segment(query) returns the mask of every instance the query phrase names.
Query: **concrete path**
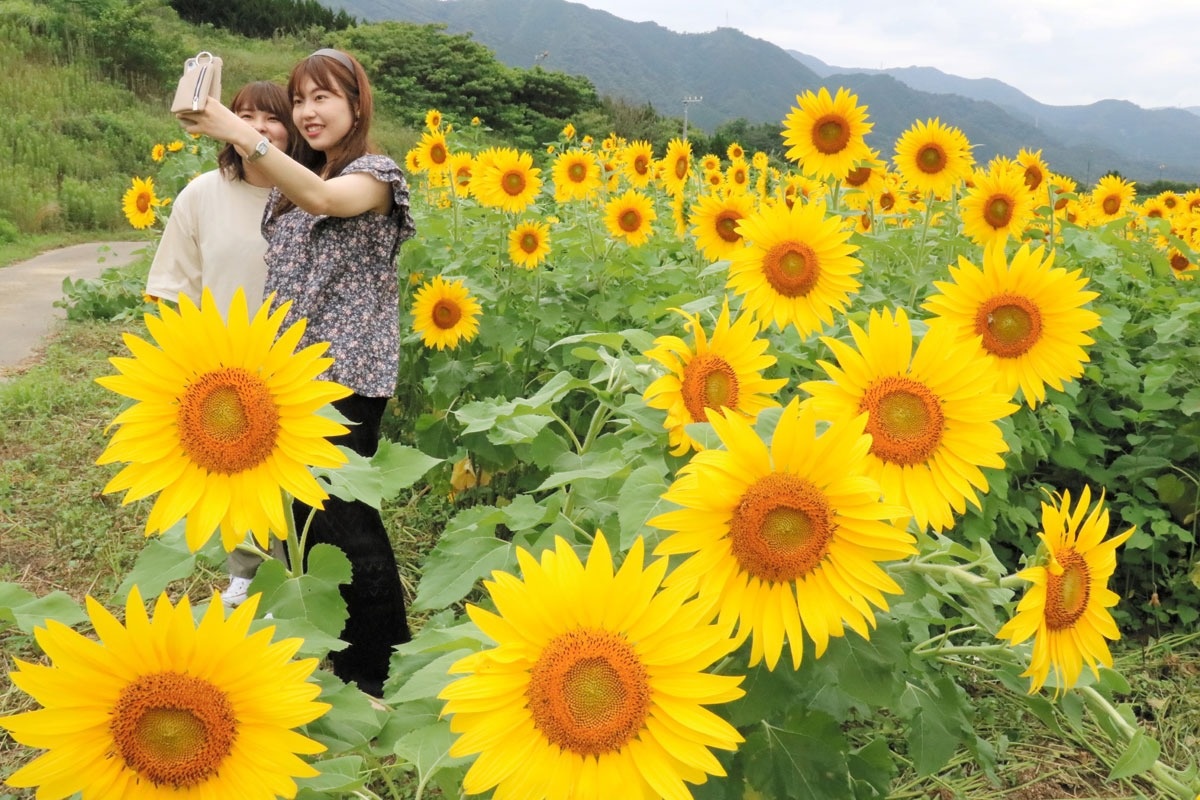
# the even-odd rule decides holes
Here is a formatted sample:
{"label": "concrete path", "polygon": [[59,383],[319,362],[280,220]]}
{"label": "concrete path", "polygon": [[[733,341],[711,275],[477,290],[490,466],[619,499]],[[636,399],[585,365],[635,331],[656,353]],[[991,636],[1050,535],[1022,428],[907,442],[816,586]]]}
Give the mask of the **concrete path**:
{"label": "concrete path", "polygon": [[148,241],[81,244],[47,252],[27,261],[0,268],[0,380],[33,357],[39,350],[45,338],[65,315],[65,309],[54,307],[53,303],[63,297],[62,284],[65,277],[91,279],[99,276],[105,269],[129,263],[139,257],[136,251],[148,246]]}

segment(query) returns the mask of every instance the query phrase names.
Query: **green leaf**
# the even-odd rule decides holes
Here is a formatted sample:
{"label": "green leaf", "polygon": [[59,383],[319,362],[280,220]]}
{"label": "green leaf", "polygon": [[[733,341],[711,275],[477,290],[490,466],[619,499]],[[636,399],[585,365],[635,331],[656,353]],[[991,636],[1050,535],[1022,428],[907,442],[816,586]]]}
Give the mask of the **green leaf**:
{"label": "green leaf", "polygon": [[363,758],[356,755],[346,755],[337,757],[319,760],[313,766],[320,771],[319,775],[309,778],[297,779],[298,792],[296,796],[297,800],[314,800],[348,794],[364,786]]}
{"label": "green leaf", "polygon": [[85,611],[65,592],[55,591],[43,597],[38,597],[17,584],[6,582],[0,582],[0,623],[14,623],[18,629],[27,634],[31,634],[36,627],[45,627],[47,620],[53,620],[72,627],[88,619]]}
{"label": "green leaf", "polygon": [[398,740],[393,747],[393,753],[415,767],[421,783],[427,782],[436,770],[461,764],[469,759],[463,758],[453,758],[449,756],[449,749],[457,737],[450,729],[448,720],[442,720],[435,723],[412,731]]}
{"label": "green leaf", "polygon": [[902,705],[907,707],[909,715],[908,734],[909,755],[918,774],[923,776],[932,774],[946,764],[953,755],[961,741],[955,718],[947,711],[954,706],[948,699],[924,687],[909,683],[903,695]]}
{"label": "green leaf", "polygon": [[778,726],[763,721],[759,730],[748,737],[744,747],[747,778],[751,785],[767,792],[769,796],[784,798],[820,798],[824,800],[853,799],[847,757],[848,747],[838,723],[829,715],[798,708]]}
{"label": "green leaf", "polygon": [[624,551],[630,547],[637,536],[642,535],[649,519],[666,510],[668,504],[661,497],[668,487],[660,469],[650,466],[644,466],[632,471],[623,484],[618,495],[618,518],[620,526],[620,549]]}
{"label": "green leaf", "polygon": [[477,506],[457,516],[426,559],[425,567],[413,604],[414,611],[444,608],[463,599],[473,588],[476,581],[489,575],[493,570],[504,569],[516,563],[512,544],[496,537],[494,533],[495,527],[506,520],[504,510],[489,506]]}
{"label": "green leaf", "polygon": [[629,467],[625,456],[619,449],[599,452],[588,452],[581,456],[570,453],[563,456],[555,465],[559,469],[548,477],[533,491],[540,492],[559,487],[581,479],[607,479]]}
{"label": "green leaf", "polygon": [[[155,597],[167,588],[172,581],[185,579],[191,575],[195,568],[197,557],[188,548],[184,534],[186,520],[181,520],[176,525],[149,541],[139,554],[132,570],[127,574],[117,590],[117,597],[126,598],[133,586],[137,585],[142,596],[147,599]],[[213,544],[216,537],[208,543]]]}
{"label": "green leaf", "polygon": [[382,497],[386,499],[394,497],[402,490],[411,487],[432,468],[445,460],[430,456],[414,448],[396,444],[386,439],[381,439],[377,451],[371,460],[372,464],[381,474],[381,487]]}
{"label": "green leaf", "polygon": [[457,649],[438,657],[418,670],[401,686],[396,691],[386,694],[389,704],[436,697],[454,678],[447,672],[456,661],[474,651],[467,649]]}
{"label": "green leaf", "polygon": [[1145,734],[1144,730],[1139,728],[1131,738],[1127,746],[1113,766],[1107,778],[1111,781],[1125,779],[1142,773],[1150,769],[1157,760],[1161,749],[1158,742]]}

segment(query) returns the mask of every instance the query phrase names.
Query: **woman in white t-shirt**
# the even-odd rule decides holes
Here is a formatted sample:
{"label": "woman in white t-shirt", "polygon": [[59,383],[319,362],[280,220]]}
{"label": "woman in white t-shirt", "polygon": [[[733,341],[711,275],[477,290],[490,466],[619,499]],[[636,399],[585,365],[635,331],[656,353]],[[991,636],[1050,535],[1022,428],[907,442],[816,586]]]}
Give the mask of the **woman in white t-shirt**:
{"label": "woman in white t-shirt", "polygon": [[[172,203],[172,209],[151,266],[146,287],[147,297],[175,302],[184,295],[199,305],[203,288],[208,288],[225,316],[237,288],[242,288],[251,312],[262,304],[266,267],[264,259],[267,245],[261,231],[264,209],[274,184],[257,165],[244,159],[232,145],[226,144],[218,155],[218,169],[201,174],[186,185]],[[246,84],[234,96],[229,107],[281,151],[286,152],[299,140],[286,88],[268,80]],[[249,585],[262,559],[251,550],[238,549],[228,555],[227,566],[232,580],[221,596],[227,606],[236,606],[246,598]]]}

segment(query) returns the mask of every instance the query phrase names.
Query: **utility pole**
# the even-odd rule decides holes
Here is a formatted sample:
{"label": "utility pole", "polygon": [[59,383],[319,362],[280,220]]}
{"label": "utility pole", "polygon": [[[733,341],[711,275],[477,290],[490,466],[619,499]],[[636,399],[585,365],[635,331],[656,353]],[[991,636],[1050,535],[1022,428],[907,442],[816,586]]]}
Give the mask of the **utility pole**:
{"label": "utility pole", "polygon": [[682,98],[684,112],[683,115],[683,121],[682,140],[686,143],[688,132],[688,109],[691,104],[702,102],[702,96],[695,96],[689,95]]}

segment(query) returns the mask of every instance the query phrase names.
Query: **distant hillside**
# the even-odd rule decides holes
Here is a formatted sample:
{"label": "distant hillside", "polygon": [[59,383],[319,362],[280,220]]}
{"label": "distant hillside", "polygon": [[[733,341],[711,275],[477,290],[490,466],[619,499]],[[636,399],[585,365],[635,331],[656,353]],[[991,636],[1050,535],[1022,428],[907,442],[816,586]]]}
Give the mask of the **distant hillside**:
{"label": "distant hillside", "polygon": [[1058,107],[1044,105],[999,80],[959,78],[925,66],[883,71],[836,67],[727,27],[705,34],[680,34],[650,22],[635,23],[569,0],[329,0],[330,5],[366,21],[390,20],[445,24],[450,33],[469,33],[510,66],[527,67],[537,65],[587,77],[602,94],[651,105],[664,115],[682,117],[684,96],[701,96],[703,100],[688,107],[689,123],[709,131],[722,122],[742,118],[755,123],[783,121],[801,91],[844,86],[858,94],[860,102],[867,104],[875,128],[867,141],[885,157],[891,156],[895,139],[916,120],[936,117],[961,129],[975,146],[976,159],[983,162],[998,154],[1014,156],[1021,147],[1040,149],[1052,168],[1089,184],[1111,169],[1140,182],[1168,179],[1200,183],[1200,116],[1180,109],[1145,110],[1124,101],[1105,101],[1088,106]]}

